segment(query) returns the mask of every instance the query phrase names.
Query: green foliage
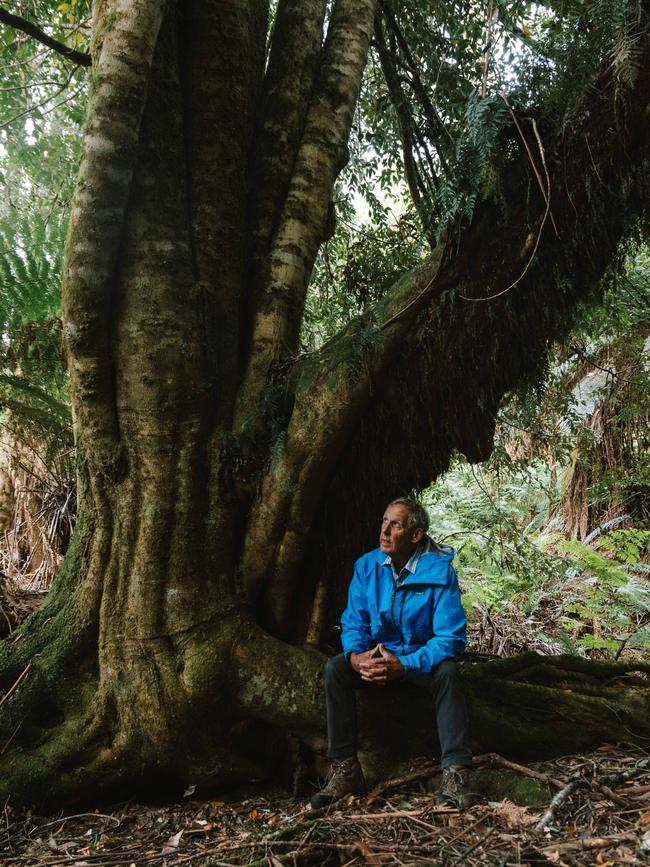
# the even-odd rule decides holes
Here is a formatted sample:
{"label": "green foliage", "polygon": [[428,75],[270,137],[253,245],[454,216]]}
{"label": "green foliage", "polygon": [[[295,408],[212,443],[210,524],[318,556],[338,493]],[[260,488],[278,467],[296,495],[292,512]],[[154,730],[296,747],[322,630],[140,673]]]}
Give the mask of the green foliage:
{"label": "green foliage", "polygon": [[[646,24],[641,0],[559,0],[541,4],[520,0],[500,0],[496,3],[474,1],[442,3],[420,0],[406,4],[385,0],[380,5],[379,33],[364,79],[344,186],[365,199],[373,221],[387,223],[385,196],[398,190],[404,195],[405,153],[412,163],[411,189],[417,187],[414,216],[424,237],[432,240],[469,223],[479,199],[500,194],[501,178],[507,153],[522,146],[518,138],[505,139],[502,131],[512,123],[502,92],[519,117],[536,117],[541,129],[559,120],[567,136],[571,136],[573,123],[582,117],[585,94],[590,92],[603,68],[609,66],[623,95],[638,73],[642,33]],[[394,70],[392,87],[387,81],[381,59]]]}
{"label": "green foliage", "polygon": [[509,473],[475,469],[459,461],[443,479],[425,493],[424,499],[432,519],[433,534],[437,540],[457,546],[457,561],[465,606],[471,619],[476,616],[473,606],[528,622],[530,634],[555,643],[558,651],[600,656],[615,656],[620,650],[645,655],[650,647],[650,590],[647,566],[641,561],[648,549],[649,531],[637,528],[617,530],[599,537],[596,550],[584,543],[545,530],[548,509],[556,493],[554,473],[543,463],[532,464],[526,472],[513,469]]}
{"label": "green foliage", "polygon": [[33,322],[55,318],[59,311],[59,283],[61,272],[65,224],[53,219],[46,221],[34,214],[25,215],[17,214],[11,223],[7,222],[0,225],[0,313],[2,332],[10,335]]}
{"label": "green foliage", "polygon": [[561,623],[568,632],[572,632],[577,646],[592,650],[601,650],[616,653],[623,643],[631,648],[647,651],[649,647],[650,629],[647,616],[650,611],[650,586],[643,579],[644,564],[636,562],[647,547],[650,532],[638,529],[623,529],[600,537],[597,544],[601,550],[607,551],[607,556],[576,540],[562,540],[557,549],[568,556],[569,575],[571,571],[581,578],[579,585],[570,584],[569,592],[563,596]]}
{"label": "green foliage", "polygon": [[523,469],[513,469],[507,475],[504,466],[498,472],[489,468],[476,468],[459,460],[440,481],[425,492],[424,499],[432,520],[432,533],[437,540],[456,546],[458,561],[469,603],[476,601],[486,608],[500,608],[518,596],[527,614],[531,614],[546,592],[545,584],[556,577],[555,558],[547,554],[533,542],[539,532],[539,525],[556,495],[556,479],[548,466],[540,462]]}
{"label": "green foliage", "polygon": [[597,395],[600,402],[600,414],[591,419],[596,435],[585,439],[581,448],[581,459],[591,467],[592,479],[590,493],[591,502],[605,513],[609,503],[617,502],[642,523],[647,523],[650,512],[650,367],[648,361],[650,345],[650,270],[648,249],[644,246],[632,245],[627,258],[610,271],[603,282],[603,292],[600,305],[592,305],[585,311],[564,353],[572,353],[565,362],[577,364],[580,371],[590,367],[603,381]]}
{"label": "green foliage", "polygon": [[393,224],[384,223],[375,228],[362,228],[354,223],[349,202],[344,199],[341,203],[341,211],[334,235],[323,247],[315,265],[303,319],[302,346],[303,352],[316,349],[376,300],[381,298],[398,277],[414,267],[422,256],[423,247],[419,239],[419,229],[411,214],[405,214]]}
{"label": "green foliage", "polygon": [[[2,86],[0,90],[0,181],[3,193],[0,209],[1,220],[11,222],[13,212],[39,208],[43,217],[66,206],[70,197],[80,150],[80,131],[84,116],[87,70],[73,64],[64,57],[46,48],[28,36],[9,27],[0,27],[0,65],[2,69]],[[45,26],[49,34],[73,48],[88,51],[90,35],[89,4],[86,0],[57,4],[36,0],[20,3],[19,14],[28,20]]]}
{"label": "green foliage", "polygon": [[498,193],[500,167],[496,155],[502,132],[510,124],[510,114],[504,101],[496,96],[482,97],[474,90],[468,100],[465,115],[465,129],[456,141],[454,173],[443,178],[433,198],[431,207],[436,216],[438,240],[451,224],[459,231],[471,221],[477,200]]}
{"label": "green foliage", "polygon": [[0,347],[0,407],[10,411],[12,428],[27,427],[39,438],[50,442],[50,449],[58,446],[69,448],[72,440],[70,412],[66,394],[66,377],[61,340],[61,324],[59,316],[59,292],[65,224],[43,220],[36,214],[14,218],[11,224],[0,224],[0,319],[3,338]]}
{"label": "green foliage", "polygon": [[[543,140],[551,125],[570,138],[574,124],[582,117],[584,100],[604,68],[610,67],[622,92],[634,81],[640,36],[646,23],[640,0],[559,0],[540,5],[528,0],[505,0],[492,4],[478,0],[444,3],[421,0],[406,4],[382,0],[379,22],[364,79],[350,142],[350,161],[341,178],[336,203],[338,222],[334,237],[324,246],[312,277],[303,326],[303,350],[314,349],[388,289],[395,274],[414,263],[436,240],[452,237],[470,222],[478,202],[491,198],[507,213],[505,165],[523,145],[512,127],[511,107],[534,143],[526,118],[535,117]],[[392,65],[399,92],[387,82],[385,63]],[[407,156],[412,164],[411,197],[405,181]],[[522,195],[534,198],[523,182]]]}
{"label": "green foliage", "polygon": [[[650,330],[650,287],[647,248],[634,246],[625,260],[607,275],[597,295],[601,306],[588,306],[569,338],[550,355],[545,367],[508,399],[499,413],[494,452],[485,464],[473,468],[459,457],[450,471],[424,494],[436,539],[455,545],[467,607],[473,617],[472,605],[529,623],[530,636],[546,636],[559,650],[611,657],[621,652],[645,655],[650,647],[650,533],[647,529],[649,494],[648,478],[650,366],[647,361]],[[564,512],[575,504],[564,501],[563,478],[578,463],[585,473],[586,488],[581,491],[582,507],[589,509],[591,531],[584,541],[564,538]]]}
{"label": "green foliage", "polygon": [[641,529],[625,529],[621,530],[614,530],[603,536],[596,542],[596,548],[610,550],[612,557],[624,564],[631,565],[638,563],[650,540],[650,531]]}
{"label": "green foliage", "polygon": [[[87,72],[18,30],[0,27],[0,63],[3,83],[0,92],[0,309],[1,346],[0,401],[5,425],[9,422],[13,431],[48,443],[48,455],[72,447],[71,419],[66,392],[66,376],[62,350],[59,294],[68,205],[79,158]],[[28,0],[13,11],[43,28],[56,39],[77,50],[88,51],[90,36],[89,0],[69,0],[65,4]]]}

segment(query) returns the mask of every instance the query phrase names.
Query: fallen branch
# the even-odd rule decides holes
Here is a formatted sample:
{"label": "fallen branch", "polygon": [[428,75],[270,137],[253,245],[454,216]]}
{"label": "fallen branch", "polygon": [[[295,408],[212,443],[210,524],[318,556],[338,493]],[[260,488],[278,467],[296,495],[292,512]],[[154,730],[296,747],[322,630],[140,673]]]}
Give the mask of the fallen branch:
{"label": "fallen branch", "polygon": [[581,771],[571,779],[565,787],[555,795],[548,808],[534,829],[538,831],[543,831],[552,819],[559,808],[576,789],[583,787],[593,787],[598,789],[614,802],[623,806],[627,806],[626,802],[620,798],[609,788],[609,784],[616,784],[633,778],[650,768],[650,759],[642,759],[630,770],[615,774],[594,774],[592,779],[585,777]]}
{"label": "fallen branch", "polygon": [[467,863],[466,860],[467,856],[473,852],[478,848],[496,831],[496,827],[492,826],[481,838],[457,857],[454,861],[450,862],[452,864],[457,864],[462,862]]}
{"label": "fallen branch", "polygon": [[[473,757],[473,765],[478,766],[483,765],[504,767],[528,777],[551,784],[560,789],[564,787],[565,783],[546,774],[534,770],[506,759],[496,753],[488,753]],[[441,770],[439,764],[432,762],[425,765],[418,770],[380,783],[369,794],[367,803],[372,803],[382,794],[392,789],[398,788],[416,782],[428,779]]]}
{"label": "fallen branch", "polygon": [[626,842],[636,843],[637,839],[636,835],[632,833],[622,833],[604,837],[598,837],[586,838],[556,843],[545,847],[541,850],[543,854],[599,849]]}
{"label": "fallen branch", "polygon": [[[365,821],[372,820],[391,820],[397,818],[419,818],[426,813],[426,815],[435,814],[452,814],[459,813],[460,809],[442,805],[438,805],[433,807],[427,807],[425,811],[421,809],[417,810],[396,810],[388,812],[354,814],[354,821],[361,820]],[[336,821],[335,817],[330,817],[330,821]]]}
{"label": "fallen branch", "polygon": [[628,803],[625,799],[616,794],[611,788],[601,781],[595,780],[593,786],[599,790],[611,801],[617,805],[623,807],[627,807]]}
{"label": "fallen branch", "polygon": [[573,792],[577,789],[586,785],[588,782],[582,775],[574,778],[560,791],[553,798],[548,808],[542,816],[535,828],[536,831],[543,831],[554,817],[556,812]]}
{"label": "fallen branch", "polygon": [[[354,846],[343,846],[339,844],[327,844],[319,843],[317,844],[311,844],[301,849],[296,849],[289,853],[277,856],[273,855],[272,858],[268,855],[254,861],[248,863],[248,867],[269,867],[269,865],[281,864],[296,864],[298,858],[303,859],[322,852],[323,856],[327,851],[336,850],[342,850],[348,855],[356,850]],[[210,861],[211,864],[225,864],[228,862],[218,862]]]}
{"label": "fallen branch", "polygon": [[418,770],[383,782],[374,787],[368,796],[368,803],[373,803],[380,795],[391,789],[398,788],[405,785],[427,779],[433,776],[436,772],[440,771],[440,767],[438,763],[431,762]]}

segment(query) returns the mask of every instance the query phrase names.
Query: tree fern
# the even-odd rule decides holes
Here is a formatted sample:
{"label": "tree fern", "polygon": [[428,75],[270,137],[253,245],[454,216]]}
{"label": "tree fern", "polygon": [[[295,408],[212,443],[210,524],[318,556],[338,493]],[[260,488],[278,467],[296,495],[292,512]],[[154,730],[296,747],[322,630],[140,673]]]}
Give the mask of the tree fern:
{"label": "tree fern", "polygon": [[11,214],[12,219],[0,222],[0,364],[0,407],[11,412],[12,425],[21,424],[31,428],[42,438],[54,437],[67,447],[71,441],[71,419],[66,394],[66,377],[61,344],[61,328],[59,314],[59,292],[65,225],[63,220],[52,217],[47,221],[38,212],[25,214]]}

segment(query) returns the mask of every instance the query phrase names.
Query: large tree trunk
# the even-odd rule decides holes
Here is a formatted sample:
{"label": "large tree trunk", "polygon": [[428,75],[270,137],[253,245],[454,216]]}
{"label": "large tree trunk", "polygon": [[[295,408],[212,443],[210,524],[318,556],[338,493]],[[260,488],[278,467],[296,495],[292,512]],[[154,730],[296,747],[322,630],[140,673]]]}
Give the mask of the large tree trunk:
{"label": "large tree trunk", "polygon": [[[2,769],[0,794],[19,801],[58,802],[145,779],[219,783],[269,771],[262,734],[277,725],[318,745],[325,731],[320,679],[322,656],[300,646],[337,617],[353,556],[375,541],[369,527],[390,495],[427,483],[445,468],[454,447],[476,461],[489,454],[497,402],[536,363],[575,305],[599,276],[646,194],[648,43],[645,35],[642,72],[624,104],[607,75],[570,141],[545,130],[557,238],[542,220],[543,204],[528,213],[520,193],[531,171],[525,153],[513,156],[505,191],[510,207],[507,223],[496,221],[497,203],[485,201],[460,245],[443,246],[368,313],[313,356],[294,360],[309,273],[329,226],[333,183],[346,159],[346,145],[373,26],[375,0],[336,0],[322,44],[325,0],[280,0],[266,73],[267,4],[257,1],[105,0],[94,4],[93,78],[85,145],[68,241],[63,303],[80,471],[80,519],[68,554],[46,606],[0,647]],[[494,690],[498,703],[532,708],[530,721],[505,728],[490,711],[492,668],[467,676],[484,748],[500,748],[503,731],[518,732],[514,752],[524,755],[547,723],[532,726],[555,700],[573,719],[557,745],[586,744],[586,722],[607,721],[588,737],[649,731],[639,695],[593,686],[571,700],[561,687],[521,685],[511,672]],[[594,160],[600,168],[597,189],[585,179]],[[395,449],[395,424],[408,433],[403,448]],[[539,232],[538,258],[525,267]],[[493,302],[461,300],[495,295]]]}

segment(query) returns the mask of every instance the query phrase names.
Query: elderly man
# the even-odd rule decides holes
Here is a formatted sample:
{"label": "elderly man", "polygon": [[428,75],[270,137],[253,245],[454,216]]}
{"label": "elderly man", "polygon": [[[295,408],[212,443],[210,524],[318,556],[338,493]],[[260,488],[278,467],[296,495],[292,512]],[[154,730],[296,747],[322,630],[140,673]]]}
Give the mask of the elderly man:
{"label": "elderly man", "polygon": [[429,519],[425,509],[413,499],[399,498],[388,505],[382,520],[378,548],[363,556],[356,562],[348,596],[348,604],[341,618],[343,653],[329,660],[324,671],[328,732],[328,752],[332,765],[329,781],[310,801],[313,808],[324,807],[349,793],[362,794],[366,788],[363,773],[357,758],[356,690],[365,685],[382,688],[396,681],[406,681],[429,692],[435,701],[437,729],[441,748],[442,784],[437,796],[438,803],[462,806],[467,783],[467,769],[471,764],[466,707],[455,659],[464,649],[466,620],[461,603],[458,582],[452,563],[453,549],[435,544],[427,534]]}

